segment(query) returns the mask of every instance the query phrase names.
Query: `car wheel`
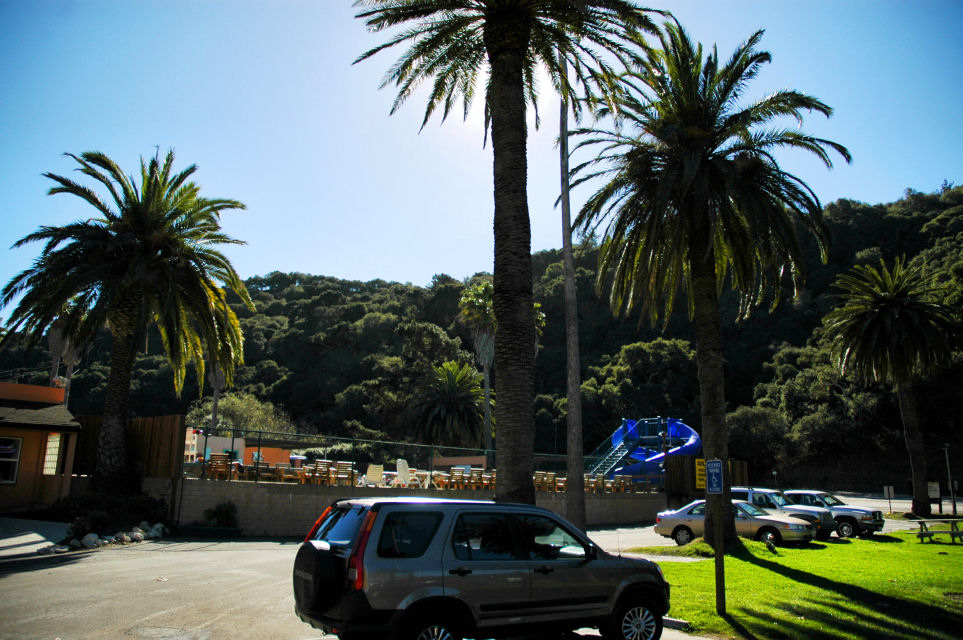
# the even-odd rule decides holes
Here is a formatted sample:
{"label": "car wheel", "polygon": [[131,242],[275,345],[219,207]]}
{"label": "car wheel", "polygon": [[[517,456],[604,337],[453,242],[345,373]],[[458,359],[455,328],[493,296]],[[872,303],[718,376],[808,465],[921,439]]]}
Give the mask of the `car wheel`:
{"label": "car wheel", "polygon": [[779,532],[774,529],[766,527],[759,531],[756,537],[758,541],[775,544],[780,544],[781,538]]}
{"label": "car wheel", "polygon": [[685,526],[678,526],[673,533],[673,538],[677,545],[682,546],[686,545],[694,539],[693,531]]}
{"label": "car wheel", "polygon": [[836,533],[841,538],[850,538],[858,534],[858,528],[855,523],[855,522],[849,519],[841,519],[837,524]]}
{"label": "car wheel", "polygon": [[649,602],[642,598],[629,596],[619,605],[606,623],[599,629],[606,640],[656,640],[661,637],[663,628],[663,620],[661,615],[657,614]]}
{"label": "car wheel", "polygon": [[402,635],[403,640],[462,640],[462,636],[453,625],[443,619],[431,618],[419,618],[415,623],[407,625],[406,630]]}
{"label": "car wheel", "polygon": [[309,541],[302,544],[295,558],[293,574],[294,595],[298,609],[303,612],[324,611],[334,605],[339,599],[343,580],[340,560],[334,557],[328,544],[322,541]]}

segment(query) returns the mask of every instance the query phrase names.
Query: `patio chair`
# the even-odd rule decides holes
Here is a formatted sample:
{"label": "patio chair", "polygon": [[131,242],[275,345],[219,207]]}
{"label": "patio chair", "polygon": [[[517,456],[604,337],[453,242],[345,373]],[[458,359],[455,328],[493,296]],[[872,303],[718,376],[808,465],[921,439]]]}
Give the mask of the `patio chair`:
{"label": "patio chair", "polygon": [[227,453],[211,453],[207,465],[207,473],[211,479],[228,479],[232,477],[233,473],[233,467]]}
{"label": "patio chair", "polygon": [[313,484],[326,485],[331,484],[331,460],[316,460],[313,467],[307,477],[305,481]]}
{"label": "patio chair", "polygon": [[535,491],[540,491],[544,490],[545,475],[545,471],[534,471],[533,482]]}
{"label": "patio chair", "polygon": [[469,475],[468,484],[472,490],[484,489],[483,476],[483,470],[480,468],[472,468]]}
{"label": "patio chair", "polygon": [[411,487],[413,486],[421,488],[421,485],[417,477],[412,474],[406,459],[396,459],[396,474],[393,486]]}
{"label": "patio chair", "polygon": [[387,486],[386,479],[384,473],[384,469],[382,464],[369,464],[366,472],[362,479],[362,485],[373,487],[383,487]]}
{"label": "patio chair", "polygon": [[450,468],[450,477],[448,485],[450,489],[457,489],[461,490],[465,489],[465,473],[464,468],[455,466]]}
{"label": "patio chair", "polygon": [[349,461],[337,461],[335,464],[335,477],[334,484],[338,486],[353,486],[355,477],[354,467],[354,463]]}

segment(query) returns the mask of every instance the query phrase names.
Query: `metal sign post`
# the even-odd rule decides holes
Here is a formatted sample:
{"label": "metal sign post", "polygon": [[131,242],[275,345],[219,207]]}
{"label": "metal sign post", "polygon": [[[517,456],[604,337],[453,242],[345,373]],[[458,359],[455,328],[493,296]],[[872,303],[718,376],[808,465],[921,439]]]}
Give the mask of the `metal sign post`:
{"label": "metal sign post", "polygon": [[[716,606],[717,614],[725,616],[726,612],[724,558],[725,554],[724,529],[724,520],[722,512],[713,513],[714,564],[716,588]],[[719,495],[723,493],[723,468],[721,459],[709,459],[705,461],[706,483],[706,489],[707,495]]]}

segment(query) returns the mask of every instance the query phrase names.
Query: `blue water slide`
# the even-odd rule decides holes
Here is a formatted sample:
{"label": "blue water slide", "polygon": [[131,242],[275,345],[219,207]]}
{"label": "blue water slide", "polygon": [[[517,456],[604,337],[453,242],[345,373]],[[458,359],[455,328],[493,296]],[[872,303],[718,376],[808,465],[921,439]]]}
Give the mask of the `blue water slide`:
{"label": "blue water slide", "polygon": [[661,465],[666,455],[697,455],[701,450],[701,439],[698,433],[679,419],[667,418],[666,442],[672,443],[671,448],[664,452],[660,449],[652,447],[651,438],[640,438],[637,421],[623,420],[622,424],[612,435],[612,443],[615,448],[624,442],[636,439],[641,440],[636,448],[626,454],[625,461],[629,463],[613,470],[610,475],[620,474],[636,476],[644,476],[661,472]]}

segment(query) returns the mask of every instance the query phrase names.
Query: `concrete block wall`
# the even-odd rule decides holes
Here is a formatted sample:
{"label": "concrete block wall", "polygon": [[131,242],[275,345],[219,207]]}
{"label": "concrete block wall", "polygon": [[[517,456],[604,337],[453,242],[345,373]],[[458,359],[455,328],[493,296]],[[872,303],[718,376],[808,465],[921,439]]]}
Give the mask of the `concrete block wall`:
{"label": "concrete block wall", "polygon": [[[165,498],[173,507],[175,524],[186,525],[203,521],[205,510],[229,501],[237,507],[238,524],[246,537],[303,537],[324,509],[338,498],[413,495],[444,498],[493,499],[494,495],[490,491],[418,489],[391,489],[371,487],[333,487],[271,482],[224,481],[185,479],[176,485],[175,496],[171,495],[171,482],[166,479],[151,478],[144,481],[143,490],[152,495]],[[653,523],[657,512],[666,508],[664,494],[636,494],[630,493],[600,494],[586,493],[586,515],[588,526]],[[537,492],[536,500],[537,505],[565,516],[565,493]]]}

